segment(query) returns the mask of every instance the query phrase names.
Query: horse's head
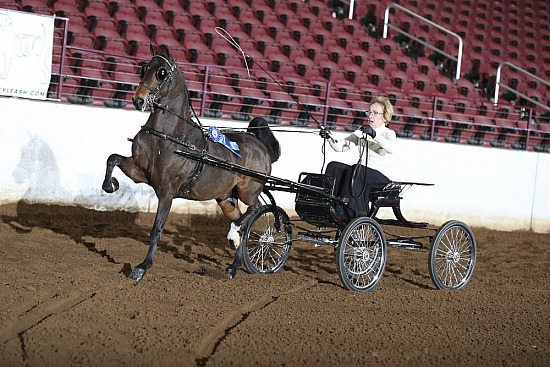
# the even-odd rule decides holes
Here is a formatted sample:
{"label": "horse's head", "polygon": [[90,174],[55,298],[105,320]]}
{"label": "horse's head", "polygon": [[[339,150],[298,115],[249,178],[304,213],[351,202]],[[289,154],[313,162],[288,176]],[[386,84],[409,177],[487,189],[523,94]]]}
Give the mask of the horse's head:
{"label": "horse's head", "polygon": [[177,64],[171,55],[167,47],[162,44],[157,50],[151,44],[150,48],[153,56],[149,63],[142,67],[140,75],[141,80],[132,99],[134,105],[137,110],[144,111],[151,111],[160,103],[160,99],[169,95],[175,81],[176,76],[181,74]]}

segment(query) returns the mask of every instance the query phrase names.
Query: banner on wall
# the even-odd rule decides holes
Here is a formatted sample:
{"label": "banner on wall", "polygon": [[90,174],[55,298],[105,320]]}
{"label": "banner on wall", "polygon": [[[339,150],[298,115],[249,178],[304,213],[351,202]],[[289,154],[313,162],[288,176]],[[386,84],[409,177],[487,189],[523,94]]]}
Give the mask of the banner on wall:
{"label": "banner on wall", "polygon": [[0,95],[34,99],[46,99],[51,77],[54,17],[0,9]]}

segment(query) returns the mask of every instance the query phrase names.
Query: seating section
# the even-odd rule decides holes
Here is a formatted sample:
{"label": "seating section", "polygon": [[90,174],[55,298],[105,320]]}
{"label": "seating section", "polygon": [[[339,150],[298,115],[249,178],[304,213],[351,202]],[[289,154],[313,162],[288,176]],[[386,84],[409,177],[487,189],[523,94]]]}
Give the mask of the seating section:
{"label": "seating section", "polygon": [[[459,35],[464,42],[460,78],[456,79],[457,62],[452,56],[458,56],[458,39],[396,7],[390,11],[390,24],[413,36],[389,29],[389,38],[381,38],[387,1],[355,2],[354,19],[347,19],[348,8],[339,9],[331,7],[332,2],[317,0],[230,0],[220,1],[160,0],[21,0],[15,2],[0,0],[0,7],[68,18],[67,49],[63,56],[60,47],[54,49],[54,66],[50,96],[74,103],[99,105],[118,108],[132,108],[128,101],[138,81],[138,68],[150,58],[149,45],[167,44],[185,72],[193,100],[206,116],[247,121],[255,114],[269,115],[271,123],[315,128],[320,121],[331,129],[352,130],[364,121],[364,111],[374,96],[384,93],[396,107],[392,126],[401,137],[508,148],[547,151],[550,138],[548,112],[543,106],[550,106],[550,87],[530,75],[546,80],[550,80],[550,4],[545,0],[463,0],[402,0],[399,5]],[[505,65],[501,68],[501,84],[498,106],[493,105],[497,69],[502,62],[509,62],[527,73]],[[217,27],[225,29],[242,47],[247,59],[219,35]],[[64,23],[59,18],[56,22],[56,39],[62,44]],[[56,70],[58,63],[64,56],[66,69]],[[525,100],[508,89],[517,91],[529,97]]]}

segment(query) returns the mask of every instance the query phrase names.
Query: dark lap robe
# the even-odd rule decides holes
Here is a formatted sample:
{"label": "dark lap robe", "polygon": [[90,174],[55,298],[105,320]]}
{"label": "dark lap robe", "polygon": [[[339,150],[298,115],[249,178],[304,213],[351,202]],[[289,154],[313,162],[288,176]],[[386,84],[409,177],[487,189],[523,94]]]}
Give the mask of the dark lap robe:
{"label": "dark lap robe", "polygon": [[327,166],[325,175],[335,178],[335,195],[344,199],[348,202],[348,208],[351,209],[347,214],[351,219],[363,215],[367,214],[369,206],[369,195],[372,190],[379,189],[391,182],[386,176],[377,170],[360,165],[355,165],[351,166],[340,162],[330,162]]}

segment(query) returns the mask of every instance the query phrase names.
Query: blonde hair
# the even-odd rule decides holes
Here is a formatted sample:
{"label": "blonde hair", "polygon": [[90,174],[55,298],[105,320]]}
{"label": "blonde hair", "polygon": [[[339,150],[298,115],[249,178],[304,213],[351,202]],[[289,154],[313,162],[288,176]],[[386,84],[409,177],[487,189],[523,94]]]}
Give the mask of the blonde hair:
{"label": "blonde hair", "polygon": [[372,106],[372,105],[377,103],[383,106],[384,112],[385,125],[389,124],[392,118],[394,112],[393,107],[388,97],[382,96],[378,96],[372,101],[370,105]]}

